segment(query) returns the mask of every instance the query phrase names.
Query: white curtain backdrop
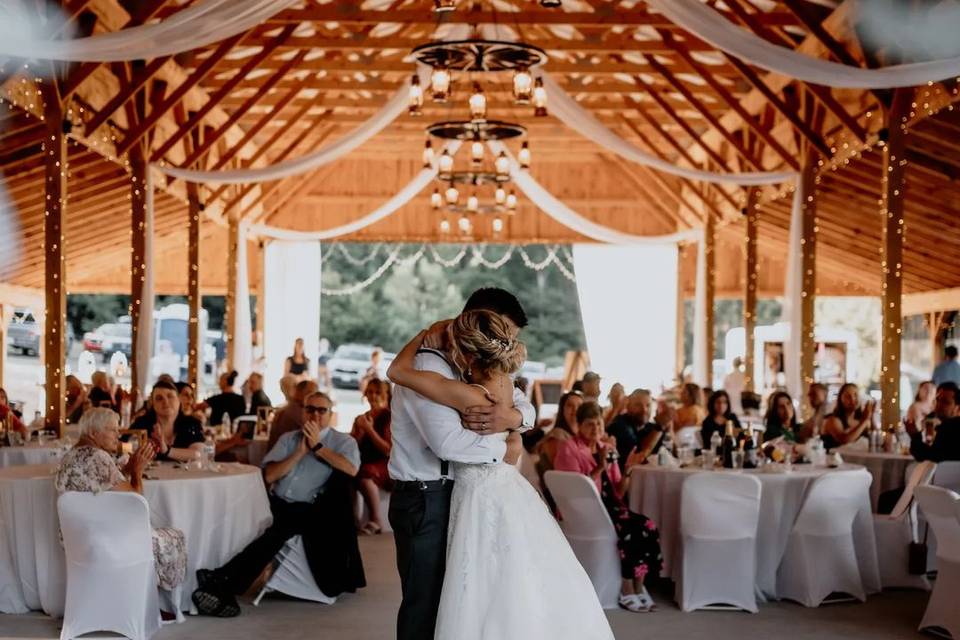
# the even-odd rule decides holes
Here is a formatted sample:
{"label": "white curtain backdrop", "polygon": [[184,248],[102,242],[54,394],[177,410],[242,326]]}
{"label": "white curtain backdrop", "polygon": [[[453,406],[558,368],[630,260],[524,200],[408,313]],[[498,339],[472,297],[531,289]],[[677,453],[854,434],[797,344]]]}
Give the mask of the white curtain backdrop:
{"label": "white curtain backdrop", "polygon": [[239,228],[237,249],[236,253],[237,271],[235,312],[230,320],[231,324],[231,331],[234,341],[233,368],[238,372],[240,381],[245,380],[252,370],[252,327],[248,265],[247,229],[242,223]]}
{"label": "white curtain backdrop", "polygon": [[315,374],[319,345],[321,270],[321,246],[319,241],[302,242],[274,241],[266,243],[264,260],[265,296],[265,328],[263,352],[266,362],[265,387],[267,394],[279,404],[283,398],[278,386],[286,357],[293,353],[294,342],[298,337],[303,338],[305,353],[311,360],[311,373]]}
{"label": "white curtain backdrop", "polygon": [[148,169],[146,173],[145,215],[144,269],[144,278],[140,310],[137,329],[137,341],[134,347],[135,351],[134,362],[140,387],[140,402],[144,401],[149,389],[154,340],[154,309],[155,305],[154,288],[154,200],[154,188],[153,173]]}
{"label": "white curtain backdrop", "polygon": [[[960,76],[960,56],[927,62],[904,64],[875,69],[860,68],[812,57],[772,43],[732,23],[701,0],[647,0],[648,5],[691,33],[721,50],[758,67],[793,78],[834,88],[877,89],[916,86]],[[891,43],[896,42],[895,33],[891,28]]]}
{"label": "white curtain backdrop", "polygon": [[792,206],[788,241],[787,270],[785,276],[785,289],[783,309],[783,320],[787,327],[787,336],[784,343],[784,369],[787,390],[795,400],[801,398],[803,394],[800,355],[801,342],[799,332],[802,325],[802,303],[801,299],[803,275],[801,254],[802,250],[802,212],[805,195],[801,188],[802,182],[798,180],[798,185],[795,190]]}
{"label": "white curtain backdrop", "polygon": [[131,27],[114,32],[101,33],[82,38],[58,40],[52,38],[64,21],[51,21],[41,28],[30,28],[33,22],[18,2],[0,2],[0,57],[48,59],[81,62],[110,62],[148,59],[180,53],[221,41],[255,27],[299,0],[203,0],[161,21]]}
{"label": "white curtain backdrop", "polygon": [[712,354],[707,353],[706,283],[707,276],[706,261],[706,248],[704,239],[701,234],[697,247],[697,253],[695,283],[693,353],[693,370],[694,382],[702,386],[711,386],[712,370]]}
{"label": "white curtain backdrop", "polygon": [[[633,388],[642,387],[657,393],[662,387],[671,385],[676,370],[677,280],[678,252],[675,244],[662,243],[639,246],[618,246],[587,244],[573,245],[573,256],[584,329],[592,367],[603,375],[605,388],[618,381],[624,384],[628,392]],[[611,296],[612,273],[630,274],[634,277],[619,280],[618,291]],[[629,283],[635,283],[632,291]]]}

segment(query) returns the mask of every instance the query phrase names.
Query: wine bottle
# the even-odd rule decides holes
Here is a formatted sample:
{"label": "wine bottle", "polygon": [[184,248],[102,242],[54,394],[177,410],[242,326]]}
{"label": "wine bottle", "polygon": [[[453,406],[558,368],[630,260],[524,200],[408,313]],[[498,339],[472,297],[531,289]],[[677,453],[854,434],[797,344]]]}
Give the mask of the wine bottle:
{"label": "wine bottle", "polygon": [[733,468],[733,452],[738,448],[736,439],[734,433],[734,426],[732,421],[728,420],[726,423],[726,431],[721,446],[722,450],[723,468]]}
{"label": "wine bottle", "polygon": [[748,425],[741,433],[741,447],[744,453],[743,467],[748,469],[757,467],[757,455],[751,426]]}

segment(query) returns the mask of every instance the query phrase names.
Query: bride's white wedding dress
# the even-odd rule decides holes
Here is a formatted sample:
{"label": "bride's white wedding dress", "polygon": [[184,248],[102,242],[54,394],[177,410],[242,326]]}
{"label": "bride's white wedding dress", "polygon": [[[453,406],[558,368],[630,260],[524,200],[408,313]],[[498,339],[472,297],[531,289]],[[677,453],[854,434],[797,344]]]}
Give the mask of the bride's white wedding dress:
{"label": "bride's white wedding dress", "polygon": [[434,640],[614,640],[613,635],[590,580],[540,496],[516,468],[508,464],[480,465],[455,464],[455,478],[450,515],[446,571]]}

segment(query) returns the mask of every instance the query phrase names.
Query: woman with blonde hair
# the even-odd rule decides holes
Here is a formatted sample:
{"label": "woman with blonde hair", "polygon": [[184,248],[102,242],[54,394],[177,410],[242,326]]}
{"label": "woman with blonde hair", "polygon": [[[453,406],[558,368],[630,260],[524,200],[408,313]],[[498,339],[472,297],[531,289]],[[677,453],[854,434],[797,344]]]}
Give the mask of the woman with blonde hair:
{"label": "woman with blonde hair", "polygon": [[703,394],[700,386],[694,383],[685,383],[682,387],[680,397],[682,405],[676,412],[677,423],[676,427],[695,426],[700,426],[708,415],[703,406]]}
{"label": "woman with blonde hair", "polygon": [[[610,640],[614,637],[589,579],[541,498],[513,464],[454,464],[454,482],[447,542],[446,573],[443,584],[434,639],[465,638],[492,640],[507,637],[567,637],[585,640]],[[449,352],[462,380],[454,380],[437,373],[415,369],[415,357],[427,333],[422,331],[399,353],[387,372],[392,382],[408,388],[431,401],[463,412],[469,407],[494,401],[513,406],[512,376],[526,360],[526,350],[504,318],[488,310],[465,311],[448,326]],[[481,436],[487,438],[519,439],[519,434]]]}

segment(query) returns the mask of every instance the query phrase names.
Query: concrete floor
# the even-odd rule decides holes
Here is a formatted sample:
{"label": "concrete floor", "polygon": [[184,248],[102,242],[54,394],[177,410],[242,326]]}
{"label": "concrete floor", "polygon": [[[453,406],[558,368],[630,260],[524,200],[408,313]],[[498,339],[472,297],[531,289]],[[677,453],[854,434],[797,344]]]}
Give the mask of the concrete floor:
{"label": "concrete floor", "polygon": [[[792,640],[899,640],[923,637],[915,630],[927,601],[927,594],[914,591],[892,591],[871,597],[866,604],[837,604],[810,610],[791,603],[774,603],[763,605],[759,614],[728,612],[681,613],[666,592],[654,592],[660,610],[650,614],[633,614],[618,610],[607,614],[619,640],[764,640],[777,637]],[[369,585],[358,594],[345,596],[336,605],[328,606],[291,600],[275,595],[269,596],[256,608],[243,600],[243,616],[226,620],[192,617],[182,624],[164,627],[154,640],[272,640],[312,638],[342,638],[352,640],[388,640],[394,637],[394,618],[399,601],[399,587],[394,565],[394,553],[391,535],[361,538],[361,547]],[[17,616],[0,614],[0,638],[56,639],[60,636],[58,622],[40,614]]]}

